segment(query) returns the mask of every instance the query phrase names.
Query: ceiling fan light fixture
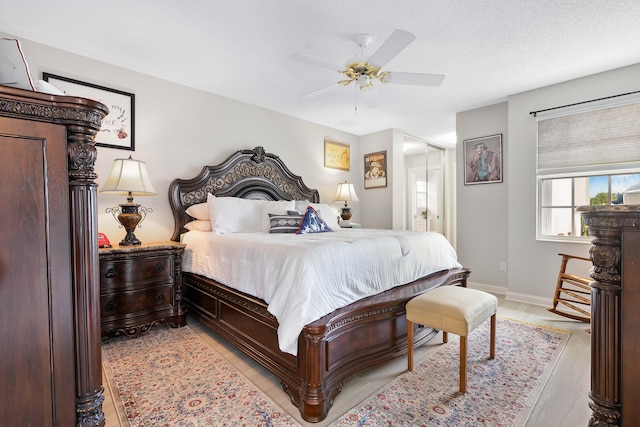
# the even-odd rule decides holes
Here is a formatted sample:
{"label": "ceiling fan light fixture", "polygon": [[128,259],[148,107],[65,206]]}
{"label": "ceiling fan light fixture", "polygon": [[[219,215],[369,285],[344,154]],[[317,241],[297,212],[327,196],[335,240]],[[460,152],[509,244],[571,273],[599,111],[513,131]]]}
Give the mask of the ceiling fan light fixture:
{"label": "ceiling fan light fixture", "polygon": [[[361,52],[347,60],[344,68],[300,54],[292,54],[291,58],[336,71],[346,77],[342,80],[338,81],[338,85],[347,86],[354,82],[354,86],[362,90],[373,87],[376,79],[381,83],[387,83],[418,86],[439,86],[446,76],[440,74],[380,71],[383,67],[415,40],[415,35],[403,30],[397,29],[382,44],[372,55],[366,55],[366,49],[372,38],[367,34],[358,34],[355,38],[356,43],[360,48]],[[306,98],[325,92],[324,88],[302,95]]]}
{"label": "ceiling fan light fixture", "polygon": [[358,86],[362,89],[368,86],[372,85],[372,84],[371,80],[367,74],[359,74],[356,79]]}

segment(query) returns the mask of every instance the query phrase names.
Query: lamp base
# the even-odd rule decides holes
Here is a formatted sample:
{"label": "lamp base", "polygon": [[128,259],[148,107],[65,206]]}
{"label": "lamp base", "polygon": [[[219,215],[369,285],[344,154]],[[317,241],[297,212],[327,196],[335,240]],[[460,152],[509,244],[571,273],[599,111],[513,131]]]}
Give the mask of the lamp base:
{"label": "lamp base", "polygon": [[343,207],[342,209],[341,207],[341,212],[340,216],[343,220],[348,221],[352,216],[351,209],[348,207]]}
{"label": "lamp base", "polygon": [[140,205],[133,203],[120,204],[121,212],[117,217],[118,221],[120,222],[127,232],[124,238],[120,243],[120,246],[128,246],[141,245],[142,242],[135,236],[134,231],[142,219],[144,217],[137,211]]}

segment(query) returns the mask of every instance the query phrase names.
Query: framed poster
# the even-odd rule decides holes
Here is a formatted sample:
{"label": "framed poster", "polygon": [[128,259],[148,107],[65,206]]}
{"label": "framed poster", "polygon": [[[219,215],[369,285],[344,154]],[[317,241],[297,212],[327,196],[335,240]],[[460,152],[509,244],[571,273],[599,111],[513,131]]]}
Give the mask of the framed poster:
{"label": "framed poster", "polygon": [[381,151],[377,152],[371,153],[364,155],[364,189],[383,187],[387,187],[387,179],[386,174],[387,170],[386,165],[386,151]]}
{"label": "framed poster", "polygon": [[503,181],[502,166],[502,134],[488,136],[465,140],[463,141],[464,161],[464,184],[467,185],[489,183],[499,183]]}
{"label": "framed poster", "polygon": [[87,98],[101,102],[109,108],[109,113],[102,121],[101,128],[95,139],[97,146],[135,151],[135,131],[134,127],[135,95],[130,93],[47,73],[43,73],[43,79],[67,95]]}
{"label": "framed poster", "polygon": [[324,142],[324,167],[348,171],[350,170],[350,147],[349,145],[325,139]]}

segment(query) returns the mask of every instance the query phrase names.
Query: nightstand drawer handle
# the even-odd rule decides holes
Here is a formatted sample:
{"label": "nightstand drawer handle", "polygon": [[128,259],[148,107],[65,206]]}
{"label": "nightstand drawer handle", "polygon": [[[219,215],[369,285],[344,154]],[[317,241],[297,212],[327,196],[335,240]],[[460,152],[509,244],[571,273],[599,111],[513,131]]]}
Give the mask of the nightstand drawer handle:
{"label": "nightstand drawer handle", "polygon": [[114,311],[117,307],[117,305],[112,301],[111,301],[106,305],[105,310],[108,311]]}
{"label": "nightstand drawer handle", "polygon": [[164,269],[164,265],[161,263],[157,263],[154,269],[154,270],[156,274],[161,273]]}
{"label": "nightstand drawer handle", "polygon": [[116,272],[114,268],[112,267],[109,267],[105,273],[105,277],[109,279],[113,278],[116,276]]}
{"label": "nightstand drawer handle", "polygon": [[158,302],[162,301],[164,299],[164,295],[162,293],[158,293],[155,297],[155,301]]}

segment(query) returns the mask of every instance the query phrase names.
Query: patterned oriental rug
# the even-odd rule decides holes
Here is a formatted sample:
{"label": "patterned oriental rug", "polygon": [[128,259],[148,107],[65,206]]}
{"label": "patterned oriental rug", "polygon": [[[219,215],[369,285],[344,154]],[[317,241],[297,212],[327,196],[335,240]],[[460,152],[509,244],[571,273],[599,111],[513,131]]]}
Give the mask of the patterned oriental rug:
{"label": "patterned oriental rug", "polygon": [[[489,322],[485,322],[471,333],[468,342],[468,375],[467,394],[458,393],[459,339],[450,333],[450,340],[415,364],[414,371],[400,375],[333,422],[332,426],[524,426],[569,338],[570,333],[499,317],[497,322],[496,359],[488,361],[489,341]],[[159,327],[138,339],[113,338],[103,344],[103,361],[109,384],[119,396],[125,416],[121,424],[135,426],[294,426],[301,425],[246,378],[188,327],[175,329]]]}
{"label": "patterned oriental rug", "polygon": [[188,426],[300,426],[297,422],[276,404],[187,326],[177,329],[159,326],[153,328],[141,338],[116,337],[102,343],[104,367],[110,386],[117,390],[126,418],[121,416],[121,424],[135,427]]}
{"label": "patterned oriental rug", "polygon": [[496,358],[489,361],[489,321],[485,322],[474,330],[468,338],[467,385],[467,394],[459,394],[459,337],[449,333],[449,343],[424,358],[412,372],[407,371],[377,391],[358,407],[352,409],[335,422],[335,426],[488,426],[512,427],[525,425],[538,399],[570,336],[570,332],[557,330],[498,317],[496,335]]}

